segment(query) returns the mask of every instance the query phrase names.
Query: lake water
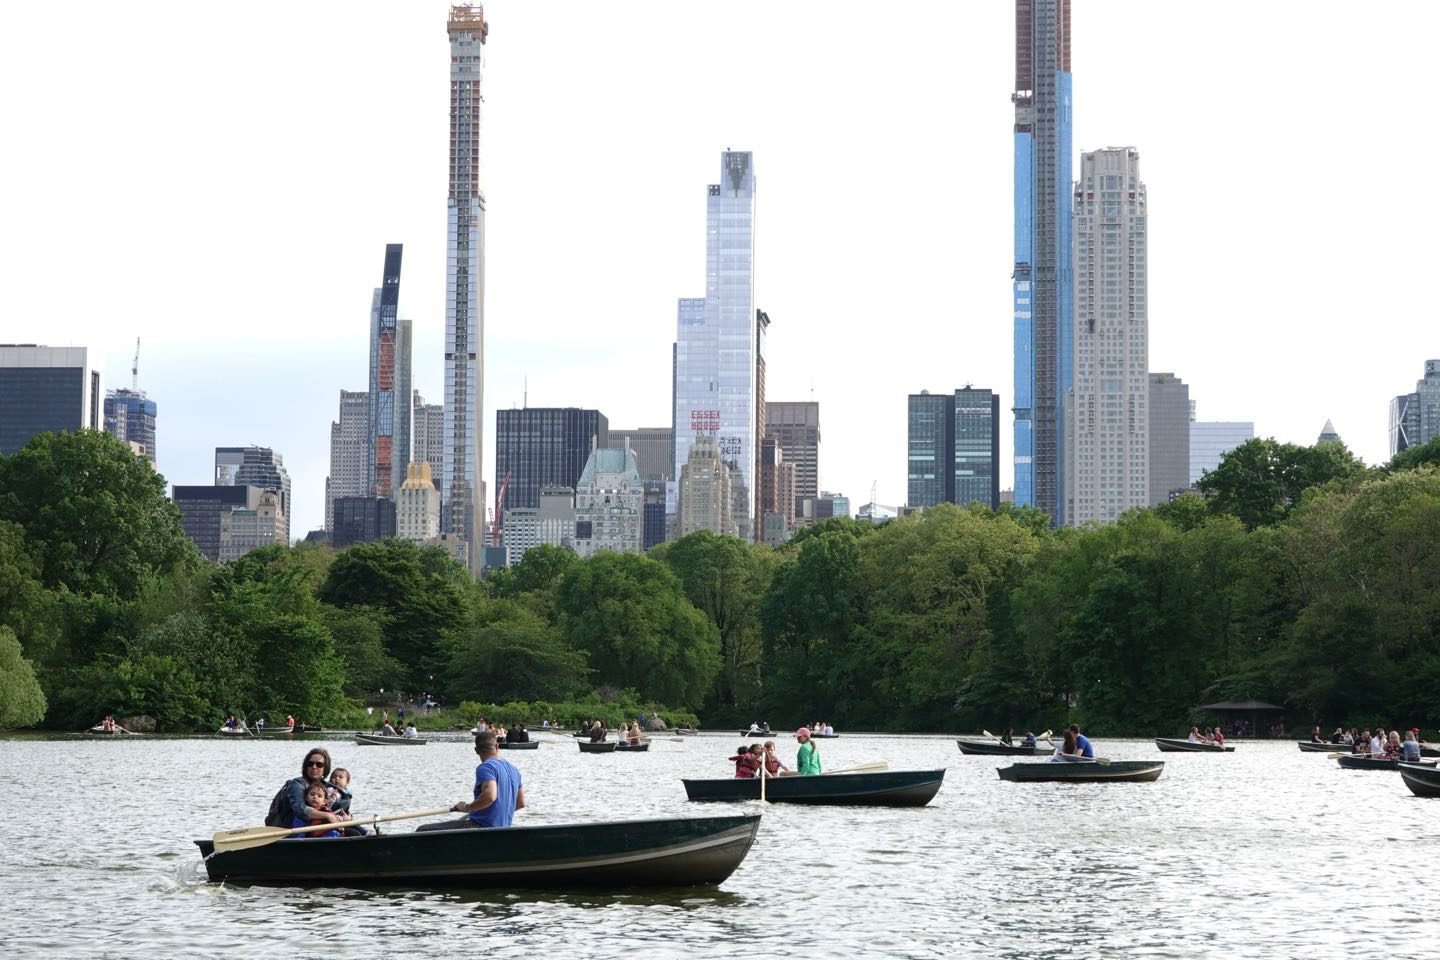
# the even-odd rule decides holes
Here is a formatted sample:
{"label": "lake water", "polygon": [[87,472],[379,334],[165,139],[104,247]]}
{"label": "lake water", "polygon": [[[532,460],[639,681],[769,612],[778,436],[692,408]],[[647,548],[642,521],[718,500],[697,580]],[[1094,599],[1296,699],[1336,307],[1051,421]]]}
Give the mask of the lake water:
{"label": "lake water", "polygon": [[[192,840],[226,828],[260,825],[274,790],[297,771],[308,744],[320,744],[353,773],[356,813],[420,811],[468,798],[475,759],[469,741],[433,741],[420,748],[357,747],[338,735],[330,739],[0,738],[0,793],[7,815],[0,836],[0,953],[7,957],[542,957],[652,958],[767,957],[1311,957],[1382,958],[1440,956],[1440,913],[1436,910],[1434,825],[1440,802],[1413,797],[1394,772],[1342,771],[1322,754],[1300,754],[1293,742],[1244,742],[1230,755],[1164,754],[1166,772],[1152,784],[1005,784],[994,772],[1010,758],[961,757],[952,737],[845,736],[819,743],[827,768],[884,758],[893,769],[947,768],[945,783],[932,805],[918,809],[768,806],[755,847],[722,887],[675,891],[416,891],[406,894],[208,884]],[[549,740],[537,751],[505,754],[523,771],[530,808],[519,816],[526,823],[724,813],[732,806],[687,803],[679,777],[729,776],[736,736],[704,735],[654,743],[649,754],[582,756],[569,738]],[[1115,759],[1162,759],[1151,741],[1100,740],[1098,752]],[[793,761],[794,740],[776,738]]]}

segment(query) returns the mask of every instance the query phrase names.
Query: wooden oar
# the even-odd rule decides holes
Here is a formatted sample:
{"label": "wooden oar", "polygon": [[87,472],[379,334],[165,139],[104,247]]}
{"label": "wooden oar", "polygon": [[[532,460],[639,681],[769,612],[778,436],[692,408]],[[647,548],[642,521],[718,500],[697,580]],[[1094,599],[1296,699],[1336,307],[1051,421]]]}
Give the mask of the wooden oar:
{"label": "wooden oar", "polygon": [[766,798],[766,789],[765,784],[768,777],[768,772],[762,762],[762,766],[760,770],[760,802],[767,805],[770,803]]}
{"label": "wooden oar", "polygon": [[281,839],[303,833],[343,828],[359,824],[372,824],[407,819],[438,816],[454,812],[453,808],[448,807],[426,811],[360,819],[314,824],[290,829],[266,827],[243,828],[217,832],[212,837],[215,853],[252,848],[268,844]]}
{"label": "wooden oar", "polygon": [[994,736],[991,732],[986,729],[982,729],[982,735],[987,738],[994,738]]}
{"label": "wooden oar", "polygon": [[872,761],[847,767],[833,769],[824,772],[828,774],[858,772],[871,772],[888,770],[888,763],[884,761]]}

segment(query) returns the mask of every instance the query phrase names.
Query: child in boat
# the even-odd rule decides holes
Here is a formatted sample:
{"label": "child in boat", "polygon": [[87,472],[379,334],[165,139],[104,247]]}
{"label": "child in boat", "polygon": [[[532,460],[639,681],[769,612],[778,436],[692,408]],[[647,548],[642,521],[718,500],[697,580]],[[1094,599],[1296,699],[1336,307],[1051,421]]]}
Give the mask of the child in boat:
{"label": "child in boat", "polygon": [[[742,743],[737,749],[737,753],[729,758],[735,765],[735,778],[755,778],[760,765],[759,757],[752,751],[751,747]],[[763,751],[763,746],[756,744],[754,749]]]}
{"label": "child in boat", "polygon": [[338,815],[342,815],[348,820],[352,797],[349,787],[351,780],[348,770],[344,768],[335,768],[331,773],[330,782],[331,786],[327,793],[330,810]]}
{"label": "child in boat", "polygon": [[[305,791],[305,801],[306,805],[316,810],[331,810],[328,789],[324,782],[318,782],[309,785]],[[340,829],[332,829],[327,831],[314,831],[295,835],[303,838],[308,837],[340,837]],[[307,820],[296,817],[292,823],[291,827],[298,827],[330,822],[323,820]]]}
{"label": "child in boat", "polygon": [[769,739],[764,745],[763,761],[767,776],[774,777],[785,775],[793,772],[779,759],[775,742]]}

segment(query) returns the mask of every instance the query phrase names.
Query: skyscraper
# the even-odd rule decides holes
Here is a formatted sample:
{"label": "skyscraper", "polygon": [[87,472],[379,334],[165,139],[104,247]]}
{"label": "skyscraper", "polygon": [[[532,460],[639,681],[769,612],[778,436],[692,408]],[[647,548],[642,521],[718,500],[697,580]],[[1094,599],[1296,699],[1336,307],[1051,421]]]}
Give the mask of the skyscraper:
{"label": "skyscraper", "polygon": [[484,204],[479,178],[482,54],[489,30],[480,5],[451,6],[447,23],[451,60],[450,76],[449,183],[447,206],[447,269],[444,475],[440,479],[443,529],[469,544],[469,569],[478,576],[483,558],[482,543],[485,524],[485,484],[482,471],[483,431],[480,408],[483,402]]}
{"label": "skyscraper", "polygon": [[643,480],[673,480],[675,474],[672,462],[674,451],[673,429],[669,427],[645,427],[621,430],[611,427],[608,432],[609,438],[608,446],[613,448],[627,446],[636,453],[637,465]]}
{"label": "skyscraper", "polygon": [[1088,522],[1109,523],[1131,508],[1149,505],[1149,411],[1146,190],[1138,174],[1138,151],[1133,148],[1109,148],[1081,154],[1081,177],[1075,185],[1074,267],[1075,271],[1074,388],[1065,424],[1070,446],[1065,462],[1067,475],[1065,522],[1076,527]]}
{"label": "skyscraper", "polygon": [[395,439],[400,404],[396,398],[407,396],[397,392],[398,344],[397,316],[403,244],[386,244],[382,285],[373,292],[370,329],[369,401],[367,474],[367,494],[388,498],[404,479],[397,478],[397,472],[404,469],[405,463],[396,464]]}
{"label": "skyscraper", "polygon": [[[215,452],[215,485],[249,486],[275,494],[279,499],[279,513],[276,517],[276,542],[289,544],[289,515],[291,511],[291,480],[285,467],[282,455],[270,448],[255,446],[241,447],[216,447]],[[249,509],[255,509],[259,503],[246,504]]]}
{"label": "skyscraper", "polygon": [[427,404],[418,390],[413,392],[413,446],[412,461],[430,463],[433,477],[441,477],[444,460],[444,431],[445,421],[443,404]]}
{"label": "skyscraper", "polygon": [[32,344],[0,344],[0,455],[11,456],[41,433],[103,428],[103,373],[96,357],[85,347],[66,347],[54,348]]}
{"label": "skyscraper", "polygon": [[[753,286],[755,183],[752,153],[728,150],[722,153],[721,182],[707,186],[706,297],[681,299],[678,304],[674,367],[675,465],[688,464],[690,449],[700,437],[712,438],[720,459],[730,466],[730,486],[737,514],[728,518],[744,538],[754,538],[755,470],[758,450],[756,397],[757,351],[760,341]],[[688,512],[682,495],[681,513]]]}
{"label": "skyscraper", "polygon": [[1014,149],[1014,261],[1013,283],[1015,338],[1015,504],[1039,507],[1057,524],[1064,523],[1065,396],[1071,385],[1072,287],[1071,260],[1071,129],[1070,0],[1016,0],[1016,45]]}
{"label": "skyscraper", "polygon": [[766,434],[776,439],[783,453],[783,461],[793,465],[795,472],[795,502],[792,514],[798,519],[802,513],[801,504],[808,499],[814,499],[819,495],[818,474],[818,450],[821,439],[818,401],[785,402],[781,401],[767,401]]}
{"label": "skyscraper", "polygon": [[1188,386],[1172,373],[1153,373],[1149,374],[1149,504],[1155,505],[1167,502],[1173,494],[1189,487],[1190,402]]}
{"label": "skyscraper", "polygon": [[993,510],[999,506],[999,397],[992,390],[967,386],[949,394],[931,394],[927,391],[910,395],[908,413],[907,502],[910,507],[926,507],[946,502],[964,505],[977,501]]}
{"label": "skyscraper", "polygon": [[496,490],[509,478],[503,508],[539,508],[541,488],[549,486],[563,486],[575,489],[594,447],[605,448],[611,446],[607,418],[597,410],[574,408],[528,408],[500,410],[496,412]]}
{"label": "skyscraper", "polygon": [[1440,434],[1440,359],[1425,360],[1423,379],[1417,381],[1415,392],[1395,397],[1390,406],[1390,457],[1410,447],[1428,443]]}
{"label": "skyscraper", "polygon": [[1210,422],[1190,421],[1190,481],[1193,486],[1205,473],[1215,470],[1226,453],[1254,438],[1254,422]]}
{"label": "skyscraper", "polygon": [[330,432],[330,470],[326,481],[325,526],[326,531],[334,531],[334,501],[341,497],[369,496],[368,467],[368,412],[369,396],[367,392],[341,390],[338,421],[332,421]]}
{"label": "skyscraper", "polygon": [[104,402],[104,429],[121,441],[134,444],[153,465],[156,461],[156,434],[157,404],[142,391],[121,388],[107,391]]}

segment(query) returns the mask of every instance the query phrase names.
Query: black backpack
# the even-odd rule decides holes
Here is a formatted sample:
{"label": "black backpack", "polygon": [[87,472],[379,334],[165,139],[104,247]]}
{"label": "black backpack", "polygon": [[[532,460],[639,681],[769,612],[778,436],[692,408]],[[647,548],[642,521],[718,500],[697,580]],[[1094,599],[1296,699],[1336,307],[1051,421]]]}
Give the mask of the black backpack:
{"label": "black backpack", "polygon": [[288,797],[288,783],[276,793],[271,802],[263,824],[269,827],[289,827],[291,818]]}

